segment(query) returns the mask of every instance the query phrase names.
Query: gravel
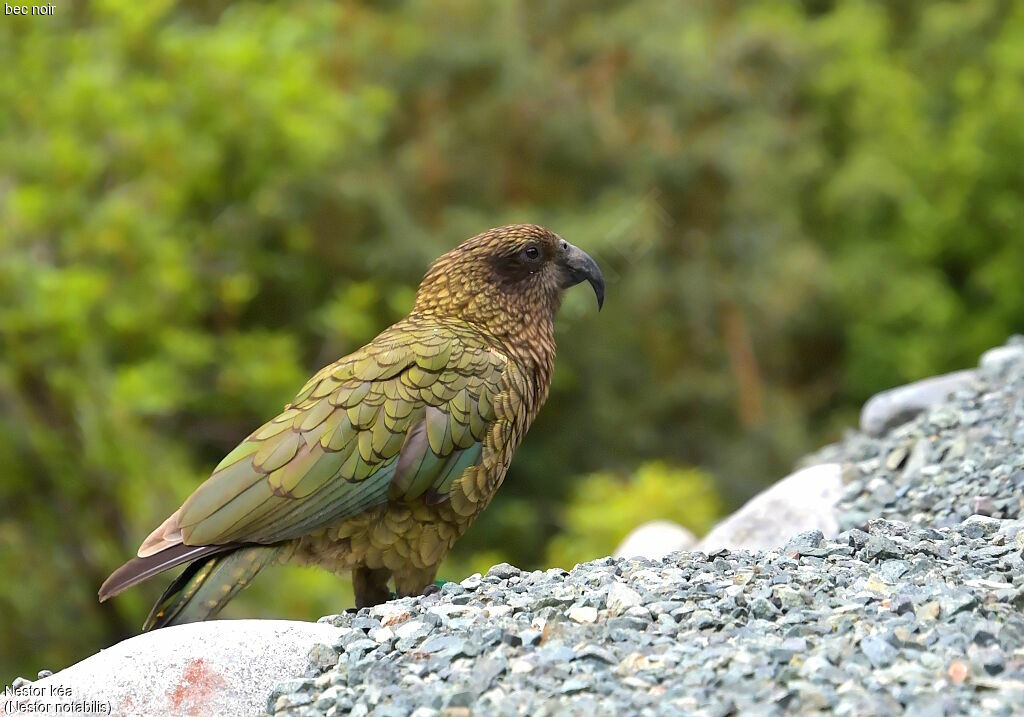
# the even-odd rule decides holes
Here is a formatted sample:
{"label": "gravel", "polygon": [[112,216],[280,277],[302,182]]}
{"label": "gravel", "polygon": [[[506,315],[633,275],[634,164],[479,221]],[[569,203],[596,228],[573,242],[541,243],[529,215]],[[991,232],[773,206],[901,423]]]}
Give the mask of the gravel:
{"label": "gravel", "polygon": [[322,618],[342,631],[336,643],[312,650],[308,675],[282,682],[268,698],[268,713],[279,716],[468,717],[472,715],[752,715],[810,714],[943,716],[1024,714],[1024,514],[1024,340],[1014,339],[980,367],[974,381],[946,402],[875,438],[854,432],[808,461],[841,463],[848,486],[836,512],[843,531],[832,539],[810,530],[769,551],[676,552],[660,560],[603,558],[572,569],[524,572],[504,563],[426,597],[395,600],[373,608]]}
{"label": "gravel", "polygon": [[1014,519],[1022,515],[1024,492],[1024,337],[1015,337],[1006,345],[985,354],[972,382],[945,401],[876,439],[853,431],[841,443],[823,449],[805,462],[835,461],[844,465],[845,491],[836,508],[840,529],[861,526],[872,518],[882,517],[921,527],[953,527],[974,514]]}

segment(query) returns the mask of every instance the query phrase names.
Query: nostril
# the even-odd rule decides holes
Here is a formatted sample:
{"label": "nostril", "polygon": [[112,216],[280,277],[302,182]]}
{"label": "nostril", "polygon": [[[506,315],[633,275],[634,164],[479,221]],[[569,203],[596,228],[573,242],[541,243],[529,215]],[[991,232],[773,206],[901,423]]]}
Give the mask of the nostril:
{"label": "nostril", "polygon": [[563,251],[567,251],[569,247],[569,245],[567,241],[563,239],[560,242],[560,247]]}

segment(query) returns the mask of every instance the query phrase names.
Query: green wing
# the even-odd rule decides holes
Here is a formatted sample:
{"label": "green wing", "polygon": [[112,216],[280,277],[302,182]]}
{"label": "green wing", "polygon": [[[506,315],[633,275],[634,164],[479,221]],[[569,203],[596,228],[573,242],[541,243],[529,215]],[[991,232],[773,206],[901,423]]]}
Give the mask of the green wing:
{"label": "green wing", "polygon": [[189,497],[176,516],[184,544],[203,545],[243,542],[269,543],[295,538],[389,501],[410,501],[425,495],[428,502],[444,501],[454,480],[481,460],[484,437],[495,420],[495,406],[508,360],[469,334],[459,334],[449,328],[397,325],[357,352],[319,371],[281,414],[255,431],[219,464],[210,478]]}

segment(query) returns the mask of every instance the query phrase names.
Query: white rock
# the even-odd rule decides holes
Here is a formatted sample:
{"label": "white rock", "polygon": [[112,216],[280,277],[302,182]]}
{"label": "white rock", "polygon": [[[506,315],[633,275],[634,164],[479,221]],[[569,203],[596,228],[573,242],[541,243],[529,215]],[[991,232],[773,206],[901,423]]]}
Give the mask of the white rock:
{"label": "white rock", "polygon": [[400,639],[404,639],[419,634],[423,629],[425,625],[422,621],[407,621],[394,630],[395,636]]}
{"label": "white rock", "polygon": [[521,674],[531,672],[535,667],[527,660],[520,658],[513,660],[510,664],[510,669],[512,673]]}
{"label": "white rock", "polygon": [[512,607],[508,605],[494,604],[496,605],[490,605],[483,609],[485,616],[492,619],[496,619],[504,616],[512,612]]}
{"label": "white rock", "polygon": [[320,693],[320,699],[324,699],[330,701],[334,701],[342,692],[342,688],[338,685],[330,685]]}
{"label": "white rock", "polygon": [[785,544],[792,535],[804,531],[818,529],[827,537],[838,533],[838,523],[833,509],[843,490],[840,464],[829,463],[809,467],[788,476],[754,497],[734,513],[717,524],[693,549],[708,552],[722,548],[754,550],[779,547]]}
{"label": "white rock", "polygon": [[[42,688],[47,696],[39,699],[52,703],[101,704],[107,711],[94,713],[138,717],[180,717],[188,715],[248,716],[264,713],[271,690],[279,681],[306,672],[308,651],[317,643],[332,644],[341,631],[329,624],[276,620],[221,620],[162,628],[126,640],[31,685]],[[64,689],[66,697],[49,697],[51,686]],[[49,714],[66,713],[54,704],[47,708]],[[0,714],[5,714],[1,703]]]}
{"label": "white rock", "polygon": [[442,603],[431,607],[427,612],[442,618],[463,616],[472,615],[481,612],[481,608],[473,605],[468,605],[448,604]]}
{"label": "white rock", "polygon": [[424,706],[419,707],[411,713],[410,717],[438,717],[439,713],[438,710]]}
{"label": "white rock", "polygon": [[696,536],[689,530],[673,522],[665,520],[658,520],[645,523],[632,530],[623,540],[614,552],[614,558],[642,557],[654,560],[660,559],[672,552],[690,550],[697,541]]}
{"label": "white rock", "polygon": [[567,616],[575,622],[585,624],[594,623],[597,619],[597,608],[590,606],[574,606],[568,610]]}
{"label": "white rock", "polygon": [[864,404],[860,417],[861,430],[873,436],[879,436],[889,429],[907,422],[920,413],[946,401],[951,394],[972,384],[976,373],[972,370],[963,370],[926,379],[878,393]]}
{"label": "white rock", "polygon": [[387,626],[380,628],[371,633],[371,638],[376,642],[380,644],[386,643],[395,638],[395,631],[390,627]]}
{"label": "white rock", "polygon": [[619,614],[633,606],[640,605],[642,601],[640,594],[628,586],[620,582],[616,582],[612,584],[607,597],[607,607],[615,613]]}
{"label": "white rock", "polygon": [[391,627],[406,621],[412,616],[409,607],[399,602],[392,601],[379,604],[371,608],[370,614],[380,620],[382,626]]}
{"label": "white rock", "polygon": [[478,572],[473,574],[461,581],[461,586],[470,591],[478,589],[482,582],[482,575]]}
{"label": "white rock", "polygon": [[991,349],[982,354],[979,361],[979,367],[984,370],[999,371],[1013,363],[1024,361],[1024,345],[1016,344],[1012,344]]}

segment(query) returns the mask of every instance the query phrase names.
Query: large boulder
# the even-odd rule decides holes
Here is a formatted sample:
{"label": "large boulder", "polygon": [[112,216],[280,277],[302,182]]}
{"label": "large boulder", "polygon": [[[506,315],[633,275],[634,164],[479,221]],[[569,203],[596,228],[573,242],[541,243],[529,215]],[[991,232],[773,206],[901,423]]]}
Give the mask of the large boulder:
{"label": "large boulder", "polygon": [[[967,388],[975,381],[976,374],[975,370],[963,370],[925,379],[884,391],[875,395],[864,404],[860,417],[860,429],[871,436],[879,436],[891,429],[909,421],[919,414],[944,402],[955,392]],[[990,362],[1006,359],[993,357]]]}
{"label": "large boulder", "polygon": [[696,536],[686,528],[667,520],[658,520],[645,523],[632,530],[622,541],[613,554],[615,558],[643,557],[650,559],[660,559],[673,552],[690,550],[697,541]]}
{"label": "large boulder", "polygon": [[[25,685],[17,697],[0,702],[0,714],[101,714],[155,717],[251,717],[266,711],[268,695],[283,676],[300,675],[309,668],[309,655],[315,645],[335,643],[340,630],[328,624],[273,620],[223,620],[169,627],[133,637],[48,677]],[[14,706],[17,700],[29,700],[36,706]],[[52,703],[77,703],[77,708],[58,707]],[[5,713],[5,704],[15,708]]]}
{"label": "large boulder", "polygon": [[731,515],[719,522],[693,549],[708,552],[724,548],[754,550],[767,549],[782,546],[795,534],[803,531],[818,530],[826,536],[836,535],[839,526],[833,508],[844,491],[840,464],[828,463],[806,468],[788,476],[760,493]]}

